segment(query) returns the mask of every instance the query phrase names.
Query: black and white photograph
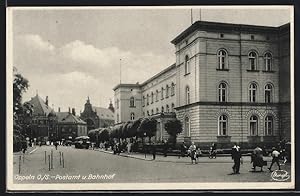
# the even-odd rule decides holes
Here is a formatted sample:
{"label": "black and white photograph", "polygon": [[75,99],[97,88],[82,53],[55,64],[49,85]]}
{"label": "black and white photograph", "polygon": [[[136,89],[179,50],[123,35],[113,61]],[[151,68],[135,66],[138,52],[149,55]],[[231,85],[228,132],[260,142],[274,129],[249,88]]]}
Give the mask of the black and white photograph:
{"label": "black and white photograph", "polygon": [[7,190],[26,190],[222,190],[293,189],[295,185],[294,70],[294,6],[116,6],[77,7],[7,7],[7,131]]}

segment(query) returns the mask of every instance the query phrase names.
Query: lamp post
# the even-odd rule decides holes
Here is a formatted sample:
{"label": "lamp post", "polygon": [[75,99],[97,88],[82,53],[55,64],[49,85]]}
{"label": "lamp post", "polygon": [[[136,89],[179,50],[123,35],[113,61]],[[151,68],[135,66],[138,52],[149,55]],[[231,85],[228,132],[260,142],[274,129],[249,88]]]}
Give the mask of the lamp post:
{"label": "lamp post", "polygon": [[144,147],[145,159],[146,157],[146,148],[145,141],[146,133],[144,133],[144,140],[143,138],[144,143]]}

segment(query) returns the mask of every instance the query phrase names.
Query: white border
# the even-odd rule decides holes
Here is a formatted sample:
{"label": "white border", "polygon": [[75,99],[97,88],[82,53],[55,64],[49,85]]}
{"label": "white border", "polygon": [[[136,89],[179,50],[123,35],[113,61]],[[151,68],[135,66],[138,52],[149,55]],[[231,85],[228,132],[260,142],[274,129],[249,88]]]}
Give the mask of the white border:
{"label": "white border", "polygon": [[12,162],[13,158],[13,151],[12,147],[13,141],[13,131],[7,131],[7,152],[7,167],[6,176],[7,190],[12,191],[54,190],[58,191],[67,190],[75,190],[79,191],[84,190],[134,190],[138,191],[147,190],[198,190],[224,190],[235,189],[233,190],[250,189],[254,190],[259,189],[270,189],[274,190],[283,189],[295,189],[295,155],[294,151],[295,140],[294,135],[295,131],[294,122],[294,46],[294,6],[147,6],[121,6],[93,7],[89,6],[83,7],[70,7],[8,7],[7,12],[6,31],[7,35],[6,40],[7,59],[6,74],[7,100],[6,105],[7,113],[6,117],[7,123],[7,130],[13,130],[13,103],[12,99],[13,79],[13,68],[12,47],[13,43],[12,34],[12,14],[13,10],[68,10],[73,9],[80,10],[103,9],[107,10],[126,9],[178,9],[197,8],[214,9],[218,8],[225,9],[268,9],[272,8],[277,9],[281,8],[285,9],[289,8],[291,13],[290,24],[290,35],[291,41],[290,45],[291,85],[291,141],[291,149],[292,153],[291,162],[291,182],[280,182],[238,183],[233,182],[223,183],[102,183],[78,183],[44,184],[13,184],[13,166]]}

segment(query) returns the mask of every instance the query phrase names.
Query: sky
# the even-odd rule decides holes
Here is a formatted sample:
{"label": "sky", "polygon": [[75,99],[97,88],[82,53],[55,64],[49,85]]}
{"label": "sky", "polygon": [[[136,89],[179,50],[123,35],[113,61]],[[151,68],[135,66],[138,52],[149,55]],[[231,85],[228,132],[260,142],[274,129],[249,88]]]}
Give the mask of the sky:
{"label": "sky", "polygon": [[[86,9],[57,9],[51,8],[27,9],[12,9],[12,30],[13,64],[22,75],[29,80],[29,89],[23,96],[23,101],[27,101],[37,93],[44,99],[48,96],[50,105],[56,112],[60,106],[61,111],[68,111],[68,107],[76,109],[77,114],[84,109],[84,105],[88,96],[93,106],[108,107],[110,99],[114,102],[113,97],[114,93],[112,89],[120,82],[120,63],[122,68],[121,83],[141,83],[175,62],[175,46],[169,42],[191,25],[191,7],[155,8],[129,8],[124,7],[103,8],[99,7]],[[273,7],[255,8],[244,7],[239,9],[210,7],[201,7],[201,21],[207,21],[270,26],[279,26],[291,21],[290,10],[286,7],[277,8]],[[193,22],[200,19],[199,7],[192,7]]]}

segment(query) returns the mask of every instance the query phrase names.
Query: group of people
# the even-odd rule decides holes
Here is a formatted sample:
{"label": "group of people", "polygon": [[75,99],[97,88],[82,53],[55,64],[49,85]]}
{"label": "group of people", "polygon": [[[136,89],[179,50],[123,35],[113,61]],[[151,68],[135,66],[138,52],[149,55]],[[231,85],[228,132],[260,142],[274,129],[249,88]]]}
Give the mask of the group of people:
{"label": "group of people", "polygon": [[[180,146],[180,154],[178,158],[188,156],[192,157],[191,158],[191,162],[197,164],[198,159],[202,154],[202,152],[199,146],[196,146],[194,142],[193,141],[189,147],[186,146],[185,142],[181,142],[183,143]],[[216,158],[217,155],[216,150],[216,145],[217,144],[213,143],[212,144],[210,147],[209,154],[209,158]]]}
{"label": "group of people", "polygon": [[[260,171],[263,171],[263,166],[267,166],[267,160],[266,162],[263,158],[265,149],[263,149],[258,146],[253,151],[251,155],[251,161],[253,168],[252,166],[253,171],[256,171],[256,167],[260,167]],[[233,161],[234,159],[234,164],[232,168],[234,174],[239,174],[240,169],[240,165],[242,162],[242,156],[241,151],[239,146],[235,143],[233,147],[232,148],[232,154],[231,154]],[[273,147],[271,152],[272,160],[270,167],[268,167],[269,171],[272,171],[272,166],[276,163],[278,167],[278,170],[281,170],[280,163],[279,163],[281,155],[281,154],[277,148]]]}

